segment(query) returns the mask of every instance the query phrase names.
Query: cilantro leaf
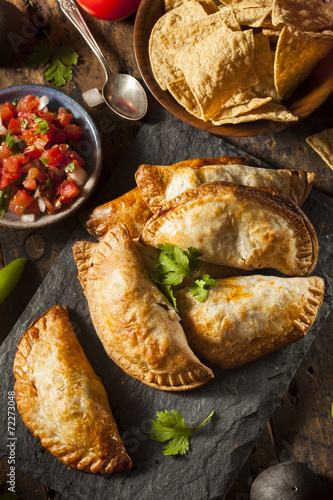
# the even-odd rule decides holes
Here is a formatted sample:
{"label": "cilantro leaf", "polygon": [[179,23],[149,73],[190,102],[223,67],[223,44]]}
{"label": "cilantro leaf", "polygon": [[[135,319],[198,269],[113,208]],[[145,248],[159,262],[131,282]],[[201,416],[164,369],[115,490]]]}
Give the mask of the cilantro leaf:
{"label": "cilantro leaf", "polygon": [[173,291],[171,288],[171,286],[163,283],[163,275],[164,274],[160,273],[156,268],[155,271],[150,273],[150,278],[157,286],[173,307],[178,314],[177,304],[176,303],[176,299],[174,296]]}
{"label": "cilantro leaf", "polygon": [[176,285],[181,284],[186,276],[191,276],[199,267],[198,255],[200,255],[200,251],[196,249],[190,248],[186,251],[181,250],[178,246],[173,246],[169,244],[163,245],[159,243],[158,247],[161,251],[156,258],[156,268],[159,272],[164,274],[163,284]]}
{"label": "cilantro leaf", "polygon": [[189,246],[187,253],[189,260],[189,267],[191,271],[191,276],[199,270],[200,264],[199,258],[202,254],[200,250],[196,248],[190,247]]}
{"label": "cilantro leaf", "polygon": [[27,62],[28,66],[33,67],[31,68],[43,67],[48,61],[52,55],[54,50],[54,48],[51,44],[44,42],[39,44],[35,47],[34,52],[27,57]]}
{"label": "cilantro leaf", "polygon": [[184,423],[184,418],[176,411],[172,409],[171,414],[167,411],[163,412],[157,412],[157,420],[152,420],[151,423],[150,433],[149,437],[153,440],[161,442],[168,441],[163,450],[163,455],[170,455],[185,454],[189,448],[189,438],[210,419],[214,413],[214,410],[198,427],[187,427]]}
{"label": "cilantro leaf", "polygon": [[43,72],[45,80],[53,83],[58,86],[62,86],[68,81],[72,80],[72,71],[68,68],[58,59],[53,58],[51,63]]}
{"label": "cilantro leaf", "polygon": [[65,168],[64,170],[68,173],[76,171],[75,170],[75,165],[74,161],[69,163],[68,163]]}
{"label": "cilantro leaf", "polygon": [[56,47],[51,43],[44,42],[36,46],[34,52],[27,57],[27,64],[32,67],[44,67],[48,62],[48,66],[44,69],[43,73],[45,80],[53,83],[58,86],[62,86],[68,81],[72,80],[73,76],[72,70],[67,66],[72,65],[76,65],[78,62],[78,54],[70,47],[66,46]]}
{"label": "cilantro leaf", "polygon": [[27,143],[22,139],[18,140],[18,138],[14,135],[13,137],[11,129],[7,134],[5,139],[7,145],[10,149],[10,151],[12,155],[16,155],[20,154],[23,149],[27,147]]}
{"label": "cilantro leaf", "polygon": [[47,121],[39,117],[38,116],[35,112],[34,115],[34,120],[38,127],[34,132],[34,135],[38,133],[44,134],[50,130],[50,127]]}
{"label": "cilantro leaf", "polygon": [[[167,243],[157,245],[160,251],[155,260],[155,270],[150,276],[153,282],[157,285],[160,290],[167,298],[177,312],[178,312],[176,301],[171,287],[181,284],[187,276],[191,278],[198,270],[200,266],[200,260],[201,252],[198,248],[189,247],[187,251],[183,250],[176,246]],[[208,275],[204,274],[188,286],[189,290],[195,298],[201,302],[206,301],[209,286],[217,286],[218,282],[213,279]]]}
{"label": "cilantro leaf", "polygon": [[54,57],[58,58],[65,65],[77,65],[78,61],[78,53],[74,51],[71,47],[66,46],[63,46],[56,48],[54,52]]}
{"label": "cilantro leaf", "polygon": [[208,288],[211,286],[216,287],[214,286],[218,286],[218,281],[212,279],[208,274],[204,274],[197,278],[194,283],[189,284],[188,288],[190,292],[199,302],[203,302],[206,300],[208,293]]}

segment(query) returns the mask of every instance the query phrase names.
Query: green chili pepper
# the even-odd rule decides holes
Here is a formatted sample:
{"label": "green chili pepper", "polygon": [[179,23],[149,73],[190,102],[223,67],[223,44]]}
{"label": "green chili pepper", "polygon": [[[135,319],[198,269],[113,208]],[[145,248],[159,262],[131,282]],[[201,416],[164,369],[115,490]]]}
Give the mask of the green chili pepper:
{"label": "green chili pepper", "polygon": [[25,258],[17,258],[9,264],[0,270],[0,305],[4,301],[16,285],[20,278],[22,273],[27,259]]}

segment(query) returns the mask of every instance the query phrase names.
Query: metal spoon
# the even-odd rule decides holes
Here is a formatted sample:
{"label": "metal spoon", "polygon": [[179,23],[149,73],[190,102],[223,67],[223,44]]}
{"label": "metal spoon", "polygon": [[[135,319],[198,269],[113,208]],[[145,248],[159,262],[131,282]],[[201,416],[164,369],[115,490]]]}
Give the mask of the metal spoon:
{"label": "metal spoon", "polygon": [[122,117],[131,120],[139,120],[146,114],[148,106],[146,93],[140,83],[133,77],[127,74],[118,74],[113,71],[86,24],[74,0],[58,0],[61,10],[70,20],[78,30],[98,58],[105,71],[106,79],[102,92],[103,97],[107,105],[116,113]]}

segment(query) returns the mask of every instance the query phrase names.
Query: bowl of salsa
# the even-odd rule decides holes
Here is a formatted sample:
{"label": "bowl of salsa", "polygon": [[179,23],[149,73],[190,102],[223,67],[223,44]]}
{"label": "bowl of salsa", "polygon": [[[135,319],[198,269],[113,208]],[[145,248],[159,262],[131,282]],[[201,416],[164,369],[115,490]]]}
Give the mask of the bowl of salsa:
{"label": "bowl of salsa", "polygon": [[73,99],[55,89],[34,85],[12,87],[0,90],[0,225],[18,228],[23,228],[43,226],[57,222],[67,217],[79,208],[89,196],[96,184],[100,173],[102,160],[100,138],[95,125],[87,112]]}

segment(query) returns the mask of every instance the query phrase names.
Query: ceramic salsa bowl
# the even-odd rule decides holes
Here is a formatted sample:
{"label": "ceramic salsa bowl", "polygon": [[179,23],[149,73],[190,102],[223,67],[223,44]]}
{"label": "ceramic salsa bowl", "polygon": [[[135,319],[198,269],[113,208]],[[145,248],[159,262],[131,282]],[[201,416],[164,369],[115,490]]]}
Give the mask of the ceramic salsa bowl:
{"label": "ceramic salsa bowl", "polygon": [[49,110],[56,110],[61,106],[65,108],[73,114],[74,123],[81,126],[83,132],[77,147],[79,153],[85,161],[84,167],[88,174],[88,179],[81,191],[72,204],[63,205],[61,209],[50,214],[43,214],[36,217],[35,221],[22,221],[21,218],[7,212],[5,212],[0,220],[0,225],[19,229],[34,228],[49,225],[60,221],[72,214],[84,203],[93,190],[96,184],[101,170],[102,156],[101,142],[98,131],[92,119],[82,106],[70,97],[59,91],[52,88],[36,85],[23,85],[5,88],[0,90],[0,104],[22,98],[30,94],[40,97],[47,96],[49,100],[48,106]]}

